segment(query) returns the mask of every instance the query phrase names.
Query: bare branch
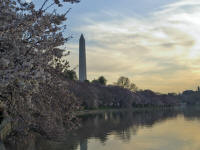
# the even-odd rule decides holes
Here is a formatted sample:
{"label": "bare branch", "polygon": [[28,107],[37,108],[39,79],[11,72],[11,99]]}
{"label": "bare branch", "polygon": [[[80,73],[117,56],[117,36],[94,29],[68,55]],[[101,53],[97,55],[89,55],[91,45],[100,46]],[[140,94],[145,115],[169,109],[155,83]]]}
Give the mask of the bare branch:
{"label": "bare branch", "polygon": [[41,11],[45,5],[49,0],[45,0],[40,9],[39,10]]}

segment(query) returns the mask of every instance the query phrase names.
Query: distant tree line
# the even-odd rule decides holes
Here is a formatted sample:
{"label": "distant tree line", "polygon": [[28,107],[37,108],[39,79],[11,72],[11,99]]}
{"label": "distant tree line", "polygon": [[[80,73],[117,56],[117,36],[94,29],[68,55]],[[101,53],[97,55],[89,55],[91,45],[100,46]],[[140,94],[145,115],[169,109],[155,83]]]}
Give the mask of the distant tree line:
{"label": "distant tree line", "polygon": [[145,107],[150,107],[148,106],[155,107],[153,106],[165,107],[185,105],[193,105],[200,104],[200,88],[198,85],[197,91],[187,90],[180,94],[173,93],[163,94],[157,93],[150,90],[142,90],[137,87],[133,82],[131,82],[129,78],[122,76],[113,84],[111,85],[107,85],[107,79],[103,76],[101,76],[97,79],[95,79],[90,82],[88,80],[82,83],[83,82],[73,82],[73,87],[79,87],[78,89],[70,87],[71,91],[77,98],[82,104],[83,108],[87,109],[100,108],[110,108]]}
{"label": "distant tree line", "polygon": [[109,108],[123,108],[144,107],[150,107],[148,106],[155,107],[165,107],[181,105],[177,95],[169,94],[162,94],[156,93],[150,90],[139,90],[139,89],[135,84],[131,82],[129,78],[121,76],[117,81],[117,82],[111,85],[107,85],[107,81],[105,77],[101,76],[97,79],[95,79],[90,82],[89,81],[81,82],[73,80],[69,80],[70,84],[69,84],[68,88],[75,96],[79,101],[80,102],[83,109],[88,109]]}

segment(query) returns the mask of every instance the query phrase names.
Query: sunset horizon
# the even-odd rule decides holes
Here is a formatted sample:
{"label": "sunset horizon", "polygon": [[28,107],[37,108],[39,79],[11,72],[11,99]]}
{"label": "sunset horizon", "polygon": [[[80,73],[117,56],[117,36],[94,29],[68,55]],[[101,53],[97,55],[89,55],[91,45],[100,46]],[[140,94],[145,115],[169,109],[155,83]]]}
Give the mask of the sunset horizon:
{"label": "sunset horizon", "polygon": [[147,0],[143,0],[134,5],[135,1],[125,0],[127,1],[118,0],[117,2],[109,1],[93,2],[90,0],[86,0],[76,5],[73,5],[68,19],[71,23],[67,25],[71,32],[72,38],[66,45],[67,48],[71,53],[68,59],[72,68],[78,65],[78,42],[79,36],[83,33],[86,39],[87,64],[88,78],[90,80],[96,79],[100,76],[105,76],[109,84],[113,84],[121,76],[127,77],[141,89],[150,89],[156,92],[167,93],[179,93],[188,90],[196,90],[198,85],[200,84],[200,72],[199,61],[200,53],[199,49],[200,45],[200,40],[198,36],[200,33],[198,26],[200,23],[198,19],[200,7],[200,2],[193,0],[173,0],[148,2]]}

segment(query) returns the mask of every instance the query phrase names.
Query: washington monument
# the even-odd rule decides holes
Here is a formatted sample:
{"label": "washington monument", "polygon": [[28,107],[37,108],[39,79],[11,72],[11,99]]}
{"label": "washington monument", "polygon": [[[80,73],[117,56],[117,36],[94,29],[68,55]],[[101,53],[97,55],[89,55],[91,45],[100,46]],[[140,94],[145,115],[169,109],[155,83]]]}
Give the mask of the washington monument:
{"label": "washington monument", "polygon": [[85,40],[83,35],[82,33],[79,41],[79,80],[82,81],[83,81],[87,80],[86,67],[86,59],[85,44]]}

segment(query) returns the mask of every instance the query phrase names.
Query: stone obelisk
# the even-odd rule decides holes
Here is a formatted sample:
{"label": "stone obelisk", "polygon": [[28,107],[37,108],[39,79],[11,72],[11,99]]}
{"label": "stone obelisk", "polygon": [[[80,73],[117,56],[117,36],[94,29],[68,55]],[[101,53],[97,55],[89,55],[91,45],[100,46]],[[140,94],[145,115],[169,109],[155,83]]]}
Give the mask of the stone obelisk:
{"label": "stone obelisk", "polygon": [[86,56],[85,43],[85,39],[83,35],[82,33],[79,41],[79,79],[80,81],[84,81],[87,80],[86,67]]}

